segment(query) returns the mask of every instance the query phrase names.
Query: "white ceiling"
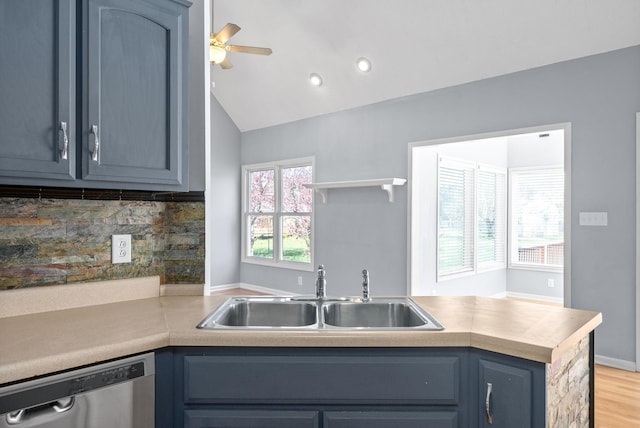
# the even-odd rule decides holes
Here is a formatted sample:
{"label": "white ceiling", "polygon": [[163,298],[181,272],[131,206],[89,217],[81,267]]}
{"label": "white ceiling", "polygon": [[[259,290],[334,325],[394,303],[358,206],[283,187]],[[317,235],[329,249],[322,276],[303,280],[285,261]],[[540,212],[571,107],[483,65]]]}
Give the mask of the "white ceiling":
{"label": "white ceiling", "polygon": [[[237,23],[243,29],[230,40],[229,44],[264,46],[274,49],[271,56],[230,53],[229,58],[235,66],[227,71],[213,66],[214,95],[241,131],[252,130],[463,83],[640,44],[640,0],[631,0],[214,0],[214,30],[218,30],[228,22]],[[365,75],[356,69],[355,60],[362,55],[371,58],[373,70]],[[322,75],[325,84],[317,89],[309,84],[308,77],[313,71]]]}

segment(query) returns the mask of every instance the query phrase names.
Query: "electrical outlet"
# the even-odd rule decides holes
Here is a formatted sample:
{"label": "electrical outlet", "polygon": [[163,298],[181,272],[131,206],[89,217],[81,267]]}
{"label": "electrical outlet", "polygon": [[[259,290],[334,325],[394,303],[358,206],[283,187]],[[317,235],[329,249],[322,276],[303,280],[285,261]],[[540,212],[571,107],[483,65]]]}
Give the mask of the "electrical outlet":
{"label": "electrical outlet", "polygon": [[112,264],[123,263],[131,263],[131,255],[132,251],[131,242],[131,234],[125,235],[112,235]]}
{"label": "electrical outlet", "polygon": [[303,284],[303,278],[302,276],[298,276],[298,286],[302,286]]}
{"label": "electrical outlet", "polygon": [[554,279],[548,279],[547,282],[547,284],[549,288],[553,288],[555,287],[555,283]]}

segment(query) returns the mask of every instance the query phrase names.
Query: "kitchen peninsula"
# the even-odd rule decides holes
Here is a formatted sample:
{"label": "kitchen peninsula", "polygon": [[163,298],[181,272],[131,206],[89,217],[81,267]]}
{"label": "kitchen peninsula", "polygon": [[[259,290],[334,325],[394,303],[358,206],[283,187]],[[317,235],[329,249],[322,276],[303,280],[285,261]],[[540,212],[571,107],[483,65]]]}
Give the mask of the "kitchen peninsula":
{"label": "kitchen peninsula", "polygon": [[[483,297],[417,297],[413,299],[446,327],[441,331],[302,331],[298,330],[260,331],[198,330],[194,326],[226,299],[220,296],[174,295],[163,294],[157,277],[3,291],[0,313],[0,385],[148,351],[157,351],[157,379],[175,376],[179,366],[183,376],[199,376],[214,367],[242,355],[259,371],[261,358],[290,362],[297,359],[315,370],[314,364],[328,364],[321,373],[329,373],[336,367],[338,373],[364,365],[376,370],[391,370],[411,383],[409,374],[421,369],[418,362],[429,361],[419,384],[426,385],[433,375],[439,391],[450,395],[443,397],[431,396],[427,385],[424,400],[409,393],[403,403],[380,403],[385,397],[367,396],[345,408],[320,393],[318,405],[312,406],[307,397],[292,397],[286,411],[301,411],[312,419],[320,417],[336,421],[330,426],[340,426],[341,418],[365,417],[356,404],[370,410],[373,404],[401,417],[439,417],[450,426],[477,426],[492,417],[495,426],[500,426],[499,382],[516,380],[517,391],[530,388],[532,412],[541,407],[542,415],[532,417],[532,426],[562,427],[566,421],[574,421],[579,426],[587,426],[590,418],[589,395],[592,390],[593,356],[593,331],[603,321],[600,313]],[[234,392],[236,404],[184,386],[185,379],[170,378],[179,391],[194,393],[184,402],[169,405],[165,400],[176,398],[155,388],[157,404],[184,411],[194,422],[223,416],[238,408],[263,413],[271,410],[257,397],[249,397],[245,403],[241,392]],[[488,383],[492,384],[491,409],[483,415]],[[386,365],[404,354],[408,363],[401,366]],[[449,375],[455,384],[442,388]],[[244,364],[249,375],[253,366]],[[520,406],[513,411],[522,413]]]}

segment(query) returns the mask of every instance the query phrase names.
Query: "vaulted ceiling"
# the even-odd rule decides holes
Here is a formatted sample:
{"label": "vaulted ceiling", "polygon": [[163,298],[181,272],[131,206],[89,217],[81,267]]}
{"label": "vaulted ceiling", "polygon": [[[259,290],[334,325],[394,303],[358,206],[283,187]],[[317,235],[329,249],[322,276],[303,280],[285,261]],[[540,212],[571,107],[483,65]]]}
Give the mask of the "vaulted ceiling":
{"label": "vaulted ceiling", "polygon": [[[252,130],[450,86],[640,44],[640,1],[633,0],[214,0],[214,32],[230,21],[243,28],[228,43],[233,44],[271,47],[274,53],[270,56],[228,53],[234,68],[223,70],[217,64],[212,70],[213,94],[241,131]],[[367,56],[374,66],[370,72],[362,73],[355,66],[356,58]],[[310,86],[309,73],[319,73],[325,83],[319,87]]]}

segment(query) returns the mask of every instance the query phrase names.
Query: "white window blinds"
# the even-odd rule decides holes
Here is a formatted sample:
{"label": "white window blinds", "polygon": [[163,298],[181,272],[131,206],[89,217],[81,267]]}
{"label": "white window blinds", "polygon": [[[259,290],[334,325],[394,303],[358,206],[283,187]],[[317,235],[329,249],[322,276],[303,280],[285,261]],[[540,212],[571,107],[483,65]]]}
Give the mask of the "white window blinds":
{"label": "white window blinds", "polygon": [[502,169],[473,162],[438,156],[438,233],[437,252],[438,266],[437,275],[439,280],[445,278],[478,271],[505,267],[506,251],[506,171]]}
{"label": "white window blinds", "polygon": [[474,232],[475,206],[474,202],[475,176],[475,166],[472,164],[439,157],[438,178],[438,277],[474,270]]}
{"label": "white window blinds", "polygon": [[546,267],[557,268],[563,266],[564,252],[564,172],[562,168],[550,167],[531,169],[514,169],[510,171],[512,223],[510,256],[512,266],[529,267]]}

